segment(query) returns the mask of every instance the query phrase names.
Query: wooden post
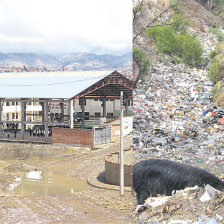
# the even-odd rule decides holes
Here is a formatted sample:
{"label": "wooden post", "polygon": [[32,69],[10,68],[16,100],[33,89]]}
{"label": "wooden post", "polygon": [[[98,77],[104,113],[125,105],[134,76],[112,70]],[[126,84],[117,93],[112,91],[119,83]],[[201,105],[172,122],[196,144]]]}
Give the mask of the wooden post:
{"label": "wooden post", "polygon": [[70,102],[70,128],[73,129],[74,125],[74,119],[73,115],[74,111],[73,106],[74,106],[73,102],[73,98]]}
{"label": "wooden post", "polygon": [[45,134],[45,141],[49,140],[48,139],[48,101],[46,98],[46,101],[44,103],[44,120]]}

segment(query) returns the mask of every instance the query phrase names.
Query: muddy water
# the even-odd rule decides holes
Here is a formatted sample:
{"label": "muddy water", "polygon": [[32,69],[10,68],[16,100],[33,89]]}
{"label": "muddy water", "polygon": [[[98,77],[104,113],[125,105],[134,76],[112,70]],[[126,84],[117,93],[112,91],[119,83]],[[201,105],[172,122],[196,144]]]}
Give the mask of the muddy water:
{"label": "muddy water", "polygon": [[61,176],[54,173],[50,171],[33,171],[26,173],[21,179],[20,184],[11,191],[13,193],[19,195],[43,194],[47,195],[50,194],[56,194],[71,193],[71,194],[78,191],[84,191],[89,189],[89,188],[88,184],[84,181],[74,178],[66,176]]}

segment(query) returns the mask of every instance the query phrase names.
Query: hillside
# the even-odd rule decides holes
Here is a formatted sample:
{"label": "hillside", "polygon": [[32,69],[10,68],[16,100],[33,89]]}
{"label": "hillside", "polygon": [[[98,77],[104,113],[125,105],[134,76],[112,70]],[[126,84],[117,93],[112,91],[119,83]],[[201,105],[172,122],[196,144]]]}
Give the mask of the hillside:
{"label": "hillside", "polygon": [[[186,2],[184,1],[179,1],[182,9],[184,18],[187,20],[194,32],[200,32],[201,34],[205,34],[209,32],[209,27],[220,27],[224,26],[224,21],[220,17],[215,15],[205,7],[194,0],[190,0]],[[169,0],[145,0],[143,9],[136,18],[133,24],[133,38],[151,22],[157,16],[162,13],[162,17],[160,17],[155,23],[161,24],[165,21],[170,19],[175,12],[171,9],[167,10],[169,7]],[[158,55],[155,47],[151,40],[146,34],[146,32],[143,32],[134,40],[133,47],[137,47],[143,51],[147,56],[149,58],[152,65],[158,61]]]}
{"label": "hillside", "polygon": [[[223,179],[224,175],[220,162],[224,159],[223,147],[224,143],[224,110],[224,97],[222,105],[215,105],[212,96],[215,78],[224,78],[224,63],[221,67],[215,59],[219,56],[223,59],[223,53],[216,47],[223,48],[223,20],[212,12],[206,5],[202,4],[202,0],[198,2],[192,0],[186,1],[180,1],[184,4],[175,5],[176,0],[145,0],[143,4],[134,8],[134,23],[133,32],[134,48],[134,56],[140,69],[141,76],[134,92],[133,121],[133,140],[134,146],[133,159],[137,167],[146,167],[146,162],[143,166],[136,164],[142,160],[153,159],[160,159],[161,163],[155,160],[152,166],[148,162],[145,170],[145,176],[135,177],[136,183],[137,199],[143,200],[144,205],[137,207],[135,216],[139,223],[220,223],[219,215],[223,221],[224,208],[223,203],[217,206],[218,195],[210,200],[201,202],[201,194],[208,193],[206,189],[200,192],[198,188],[191,196],[186,187],[198,185],[200,181],[192,184],[190,169],[186,167],[186,176],[176,167],[170,171],[160,169],[165,159],[180,163],[202,168]],[[215,86],[216,91],[220,93],[224,90],[224,85]],[[168,198],[163,196],[172,191],[172,196]],[[163,203],[155,206],[155,201]],[[203,184],[208,184],[216,188],[211,182]],[[213,67],[214,77],[210,72]],[[179,194],[178,189],[185,189]],[[151,61],[149,66],[147,60]],[[142,187],[138,188],[140,182]],[[172,7],[168,7],[172,2]],[[220,100],[220,95],[216,98]],[[154,171],[152,167],[157,167]],[[164,202],[165,197],[168,201]]]}
{"label": "hillside", "polygon": [[42,67],[51,68],[58,68],[62,67],[67,68],[70,70],[89,70],[108,69],[112,69],[131,66],[132,62],[132,57],[131,53],[127,53],[121,56],[107,55],[98,55],[86,53],[75,53],[58,56],[43,55],[31,53],[12,53],[6,54],[0,53],[0,67],[8,67],[15,66],[19,67],[28,66]]}

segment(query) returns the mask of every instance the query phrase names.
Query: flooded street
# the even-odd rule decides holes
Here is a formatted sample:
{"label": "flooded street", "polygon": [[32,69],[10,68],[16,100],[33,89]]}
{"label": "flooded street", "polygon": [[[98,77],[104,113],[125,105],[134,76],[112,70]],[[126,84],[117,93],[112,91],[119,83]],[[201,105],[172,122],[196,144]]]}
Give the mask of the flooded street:
{"label": "flooded street", "polygon": [[[104,169],[104,157],[115,150],[115,147],[85,152],[71,156],[68,156],[60,158],[25,161],[21,164],[25,166],[14,165],[19,162],[15,160],[13,164],[2,162],[1,170],[6,174],[6,170],[10,170],[7,175],[17,176],[22,176],[21,184],[14,188],[15,196],[11,193],[2,193],[0,203],[0,217],[1,223],[24,223],[28,224],[39,223],[90,223],[112,223],[125,223],[123,224],[135,223],[132,218],[133,204],[134,199],[129,192],[125,192],[125,196],[120,196],[119,191],[95,188],[87,185],[87,180],[90,176],[100,174]],[[25,167],[23,172],[21,167]],[[40,190],[36,190],[37,185]],[[14,182],[15,178],[11,181]]]}
{"label": "flooded street", "polygon": [[84,181],[70,177],[66,176],[58,175],[48,170],[47,172],[46,170],[42,171],[35,171],[35,170],[27,173],[22,177],[20,182],[18,186],[14,188],[11,192],[14,194],[19,195],[25,195],[42,194],[46,195],[55,194],[62,194],[69,193],[74,194],[74,192],[90,190],[88,184]]}

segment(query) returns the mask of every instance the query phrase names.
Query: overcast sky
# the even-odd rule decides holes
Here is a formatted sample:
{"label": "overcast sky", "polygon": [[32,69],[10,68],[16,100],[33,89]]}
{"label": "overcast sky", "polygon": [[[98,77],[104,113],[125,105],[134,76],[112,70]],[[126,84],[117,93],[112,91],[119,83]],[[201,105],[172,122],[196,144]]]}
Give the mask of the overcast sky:
{"label": "overcast sky", "polygon": [[29,52],[36,53],[59,54],[75,52],[108,53],[118,54],[131,51],[132,45],[132,0],[0,0],[0,52],[5,53],[18,53]]}

